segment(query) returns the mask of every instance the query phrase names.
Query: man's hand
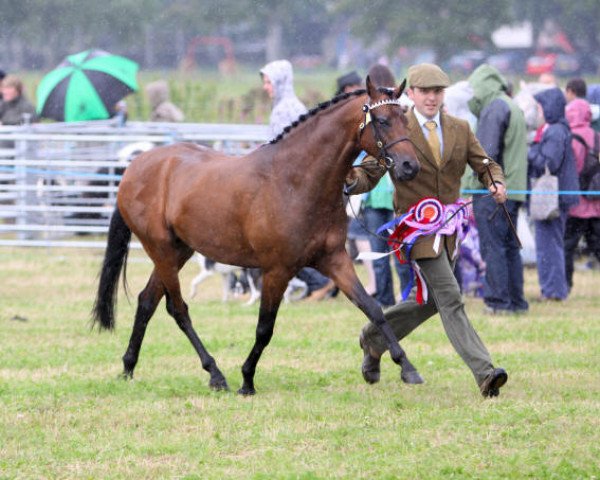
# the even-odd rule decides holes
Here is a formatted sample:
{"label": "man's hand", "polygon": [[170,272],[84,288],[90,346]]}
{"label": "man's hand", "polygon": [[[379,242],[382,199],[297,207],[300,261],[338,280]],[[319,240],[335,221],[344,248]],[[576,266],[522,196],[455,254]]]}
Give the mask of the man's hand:
{"label": "man's hand", "polygon": [[491,192],[496,203],[501,204],[506,202],[507,198],[506,188],[505,188],[504,184],[497,182],[490,184],[489,191]]}

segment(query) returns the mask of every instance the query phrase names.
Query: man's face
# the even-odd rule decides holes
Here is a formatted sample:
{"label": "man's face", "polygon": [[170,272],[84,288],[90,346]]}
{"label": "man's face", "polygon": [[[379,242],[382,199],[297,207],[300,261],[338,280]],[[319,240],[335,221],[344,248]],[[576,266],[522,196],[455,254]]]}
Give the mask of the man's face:
{"label": "man's face", "polygon": [[270,78],[265,74],[262,75],[263,86],[263,90],[268,94],[270,98],[273,98],[273,85],[271,82]]}
{"label": "man's face", "polygon": [[406,90],[409,97],[414,103],[415,108],[419,113],[428,118],[433,118],[440,110],[443,104],[444,98],[444,88],[442,87],[423,88],[417,87],[413,87]]}

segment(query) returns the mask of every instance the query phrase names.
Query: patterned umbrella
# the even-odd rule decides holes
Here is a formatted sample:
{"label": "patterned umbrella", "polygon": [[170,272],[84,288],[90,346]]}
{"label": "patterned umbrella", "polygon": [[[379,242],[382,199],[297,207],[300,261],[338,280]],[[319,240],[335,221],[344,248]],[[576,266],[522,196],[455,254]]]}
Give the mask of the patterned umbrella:
{"label": "patterned umbrella", "polygon": [[114,113],[114,108],[117,102],[130,93],[138,90],[136,76],[138,69],[138,64],[129,59],[100,50],[94,49],[68,56],[56,69],[48,73],[42,80],[37,89],[37,111],[40,116],[66,122],[77,121],[107,119]]}

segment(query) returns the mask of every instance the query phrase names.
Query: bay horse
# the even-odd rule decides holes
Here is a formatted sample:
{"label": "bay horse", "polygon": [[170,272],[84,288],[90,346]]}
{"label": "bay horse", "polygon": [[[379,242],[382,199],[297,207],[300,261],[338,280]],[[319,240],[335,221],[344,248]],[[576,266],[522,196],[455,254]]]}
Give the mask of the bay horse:
{"label": "bay horse", "polygon": [[255,342],[242,367],[243,383],[238,393],[249,396],[255,393],[254,376],[259,358],[271,339],[278,310],[289,280],[304,266],[314,267],[333,280],[342,292],[380,328],[388,341],[391,359],[408,372],[415,371],[398,342],[379,305],[363,288],[345,248],[347,221],[342,194],[346,177],[361,149],[377,158],[397,181],[411,180],[418,173],[420,166],[406,132],[406,120],[399,99],[407,81],[394,88],[378,87],[367,78],[366,89],[339,95],[302,115],[273,140],[243,157],[231,157],[206,147],[185,143],[157,147],[136,157],[126,169],[118,191],[117,204],[110,223],[106,250],[93,312],[93,321],[102,329],[113,329],[118,281],[126,261],[131,235],[135,234],[155,265],[146,286],[139,294],[133,329],[123,361],[125,378],[132,378],[148,322],[165,295],[167,310],[191,342],[210,377],[209,386],[215,390],[228,389],[226,380],[193,328],[186,304],[182,298],[178,273],[195,251],[222,263],[262,269],[263,282]]}

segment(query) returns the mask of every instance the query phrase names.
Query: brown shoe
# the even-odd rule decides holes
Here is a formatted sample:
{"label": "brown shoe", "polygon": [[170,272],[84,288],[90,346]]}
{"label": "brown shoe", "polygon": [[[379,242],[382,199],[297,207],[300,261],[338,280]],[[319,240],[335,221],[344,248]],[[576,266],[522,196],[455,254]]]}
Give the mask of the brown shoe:
{"label": "brown shoe", "polygon": [[312,292],[308,298],[309,300],[316,301],[320,301],[326,298],[328,295],[332,293],[335,288],[335,283],[331,280],[329,280],[326,285],[319,289]]}
{"label": "brown shoe", "polygon": [[508,376],[506,371],[502,368],[495,368],[483,381],[480,386],[480,391],[484,397],[495,397],[499,395],[499,389],[507,382]]}
{"label": "brown shoe", "polygon": [[380,378],[380,357],[376,357],[371,354],[371,349],[367,346],[361,333],[359,339],[359,343],[364,355],[361,369],[362,373],[364,379],[367,383],[372,384],[379,382]]}

